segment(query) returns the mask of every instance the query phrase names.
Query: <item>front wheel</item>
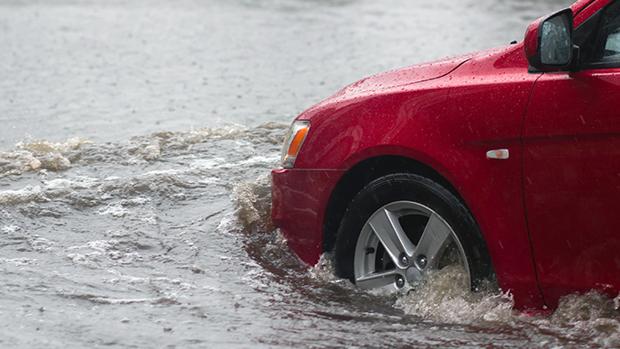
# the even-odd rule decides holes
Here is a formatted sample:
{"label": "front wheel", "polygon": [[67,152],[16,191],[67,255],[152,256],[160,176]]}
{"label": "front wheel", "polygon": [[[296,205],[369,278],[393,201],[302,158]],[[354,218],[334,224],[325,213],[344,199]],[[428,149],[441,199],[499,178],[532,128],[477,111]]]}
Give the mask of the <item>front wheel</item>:
{"label": "front wheel", "polygon": [[485,243],[473,218],[468,211],[452,193],[430,179],[412,174],[394,174],[377,179],[366,186],[352,201],[341,223],[336,241],[335,262],[338,276],[349,279],[361,288],[399,290],[410,284],[417,284],[426,279],[430,273],[455,265],[462,268],[468,284],[474,289],[484,280],[492,278],[493,272]]}

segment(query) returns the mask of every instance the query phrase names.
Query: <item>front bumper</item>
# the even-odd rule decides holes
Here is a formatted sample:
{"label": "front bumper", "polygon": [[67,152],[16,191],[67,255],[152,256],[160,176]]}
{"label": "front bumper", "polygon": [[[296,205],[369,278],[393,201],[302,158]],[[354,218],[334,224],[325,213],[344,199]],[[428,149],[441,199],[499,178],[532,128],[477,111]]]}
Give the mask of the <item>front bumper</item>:
{"label": "front bumper", "polygon": [[315,265],[318,261],[323,250],[323,224],[325,212],[330,196],[333,190],[344,171],[326,170],[280,169],[272,171],[272,219],[274,223],[283,233],[290,247],[302,260],[310,265]]}

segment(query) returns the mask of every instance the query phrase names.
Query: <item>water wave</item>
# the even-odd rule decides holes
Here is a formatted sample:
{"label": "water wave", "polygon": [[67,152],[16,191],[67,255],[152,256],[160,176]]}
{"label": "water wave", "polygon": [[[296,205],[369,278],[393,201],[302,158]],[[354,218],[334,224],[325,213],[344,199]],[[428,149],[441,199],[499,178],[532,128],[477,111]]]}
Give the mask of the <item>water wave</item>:
{"label": "water wave", "polygon": [[239,125],[234,125],[217,128],[202,128],[185,131],[169,131],[153,133],[149,135],[133,137],[127,142],[98,144],[92,141],[79,137],[71,138],[63,142],[54,142],[46,140],[26,140],[18,143],[13,150],[0,152],[0,178],[8,176],[17,176],[29,172],[51,171],[56,172],[64,171],[76,166],[97,163],[113,163],[119,165],[135,165],[144,162],[151,162],[171,157],[204,152],[206,149],[194,149],[209,143],[228,141],[245,141],[274,146],[281,144],[287,124],[269,122],[255,127],[247,127]]}
{"label": "water wave", "polygon": [[[236,126],[175,132],[160,132],[115,143],[96,143],[77,138],[59,143],[44,141],[21,142],[13,150],[0,154],[0,176],[3,180],[0,192],[0,234],[3,238],[3,257],[0,264],[11,272],[4,275],[7,283],[24,284],[20,291],[27,293],[34,288],[52,291],[54,297],[92,306],[109,305],[120,308],[139,305],[178,306],[200,314],[200,319],[210,316],[203,305],[191,304],[192,293],[225,298],[230,304],[269,295],[259,303],[280,309],[278,316],[299,318],[298,305],[313,317],[334,326],[346,323],[361,331],[369,326],[392,333],[409,332],[413,326],[461,326],[466,333],[477,333],[482,328],[493,336],[504,338],[506,333],[549,347],[589,344],[601,347],[620,347],[619,298],[613,300],[594,293],[564,297],[556,312],[548,316],[526,316],[514,311],[511,297],[490,287],[473,294],[466,288],[463,271],[447,268],[435,274],[425,283],[405,294],[379,295],[357,289],[351,282],[335,277],[332,256],[325,253],[314,267],[305,266],[287,246],[287,241],[271,220],[271,189],[269,170],[277,165],[281,139],[287,125],[266,124],[253,128]],[[30,286],[33,272],[42,284]],[[339,335],[345,335],[350,328],[343,328]],[[224,283],[218,281],[232,273]],[[430,343],[421,339],[420,345]]]}

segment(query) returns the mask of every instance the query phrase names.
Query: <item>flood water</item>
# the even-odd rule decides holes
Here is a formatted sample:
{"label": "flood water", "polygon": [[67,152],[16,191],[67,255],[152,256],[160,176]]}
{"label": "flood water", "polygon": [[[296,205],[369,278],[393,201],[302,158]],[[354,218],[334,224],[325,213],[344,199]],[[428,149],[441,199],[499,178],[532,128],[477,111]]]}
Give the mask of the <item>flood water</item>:
{"label": "flood water", "polygon": [[281,236],[269,223],[269,170],[278,165],[280,144],[289,122],[299,112],[345,85],[370,74],[397,67],[504,44],[521,38],[529,20],[568,5],[569,1],[499,0],[430,1],[314,0],[100,1],[34,1],[6,0],[0,4],[0,347],[9,347],[355,347],[620,347],[620,319],[615,302],[593,294],[566,298],[557,312],[547,317],[527,316],[511,311],[511,296],[489,292],[471,296],[452,282],[460,275],[437,275],[427,288],[406,296],[395,297],[366,293],[333,276],[328,256],[312,269],[303,265],[288,250]]}

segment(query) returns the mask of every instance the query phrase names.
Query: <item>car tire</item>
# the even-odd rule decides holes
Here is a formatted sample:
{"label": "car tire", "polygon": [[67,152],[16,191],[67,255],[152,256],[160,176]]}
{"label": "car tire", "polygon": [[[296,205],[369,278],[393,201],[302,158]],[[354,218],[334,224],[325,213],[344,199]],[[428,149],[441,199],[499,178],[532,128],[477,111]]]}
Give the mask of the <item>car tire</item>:
{"label": "car tire", "polygon": [[[337,276],[348,279],[357,284],[363,279],[361,275],[356,281],[356,267],[356,255],[359,264],[364,257],[359,257],[360,236],[375,233],[375,225],[370,224],[378,219],[378,212],[386,212],[403,203],[409,203],[407,207],[422,208],[429,216],[426,226],[430,226],[431,216],[435,217],[434,221],[441,222],[443,226],[451,229],[451,242],[456,246],[461,245],[458,249],[464,257],[471,287],[475,291],[483,281],[493,279],[493,270],[490,258],[483,238],[474,219],[468,210],[454,194],[433,180],[414,174],[400,173],[385,176],[377,179],[368,184],[354,197],[344,215],[337,233],[335,251],[335,267]],[[416,243],[411,236],[412,246],[422,248],[422,237]],[[388,255],[386,244],[378,237],[380,246],[384,249],[384,255]],[[403,226],[402,230],[419,230],[422,228],[411,228]],[[409,220],[413,221],[423,219],[412,215]],[[368,259],[384,260],[371,255]],[[398,259],[383,257],[396,263]],[[405,255],[402,260],[410,264]],[[402,223],[402,216],[395,221]],[[429,230],[425,227],[420,235]],[[365,233],[370,228],[374,233]],[[403,270],[408,273],[412,267]]]}

